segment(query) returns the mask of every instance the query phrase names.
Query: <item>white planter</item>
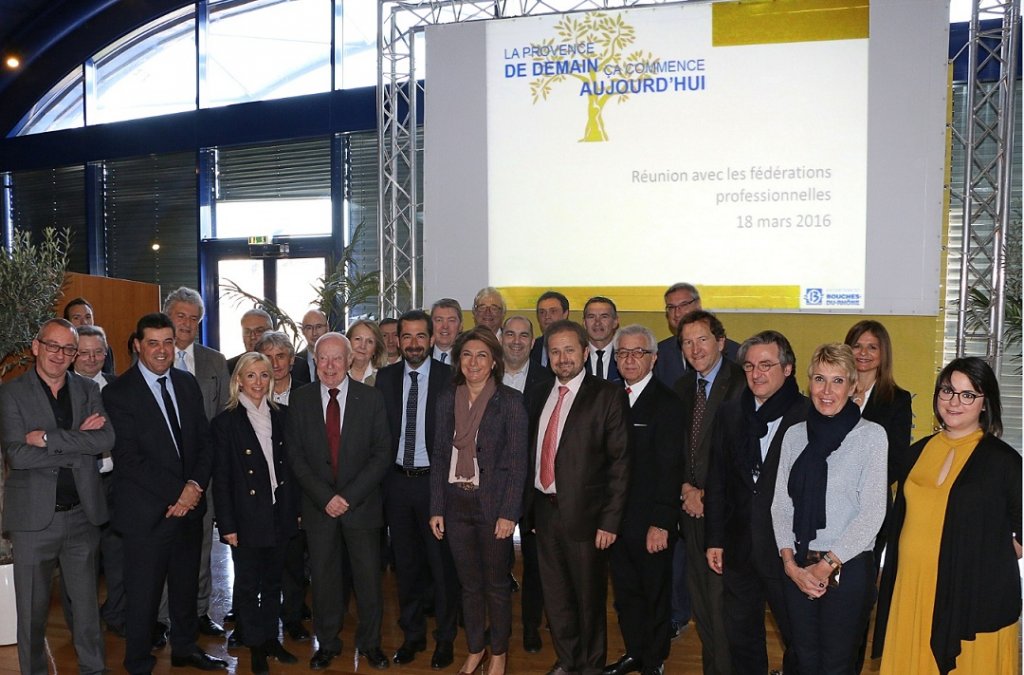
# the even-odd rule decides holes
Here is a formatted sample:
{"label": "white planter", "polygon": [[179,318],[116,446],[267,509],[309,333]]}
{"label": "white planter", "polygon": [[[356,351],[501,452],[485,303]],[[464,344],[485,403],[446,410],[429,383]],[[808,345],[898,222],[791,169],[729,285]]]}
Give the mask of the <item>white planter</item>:
{"label": "white planter", "polygon": [[17,643],[17,617],[15,595],[13,564],[2,564],[0,568],[0,645],[12,645]]}

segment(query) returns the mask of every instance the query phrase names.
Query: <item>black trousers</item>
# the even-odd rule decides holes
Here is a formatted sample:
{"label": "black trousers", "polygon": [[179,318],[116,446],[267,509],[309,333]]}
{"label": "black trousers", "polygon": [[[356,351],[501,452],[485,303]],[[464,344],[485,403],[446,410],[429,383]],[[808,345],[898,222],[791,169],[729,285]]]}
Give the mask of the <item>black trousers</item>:
{"label": "black trousers", "polygon": [[646,548],[646,530],[624,532],[610,549],[610,566],[619,625],[628,655],[641,660],[645,667],[654,668],[662,664],[669,654],[671,639],[670,619],[673,545],[663,551],[651,555]]}
{"label": "black trousers", "polygon": [[801,675],[850,675],[855,672],[857,649],[864,630],[863,622],[868,614],[865,610],[874,597],[874,565],[872,551],[866,551],[843,564],[838,587],[830,588],[822,597],[812,600],[807,598],[791,580],[785,578],[784,597],[793,629],[793,645]]}
{"label": "black trousers", "polygon": [[763,675],[769,671],[765,624],[765,605],[769,607],[781,635],[784,649],[783,670],[787,675],[797,675],[798,669],[795,652],[792,648],[792,631],[787,607],[783,597],[784,584],[793,584],[782,572],[781,558],[777,560],[779,576],[774,577],[761,575],[749,559],[732,561],[726,550],[723,578],[725,625],[730,650],[733,675]]}
{"label": "black trousers", "polygon": [[281,619],[286,623],[292,623],[302,621],[304,612],[306,591],[305,574],[307,544],[305,531],[300,529],[295,535],[290,538],[286,546],[284,566],[282,577],[282,590]]}
{"label": "black trousers", "polygon": [[496,655],[507,653],[511,628],[511,589],[509,581],[510,557],[513,553],[512,536],[499,540],[494,535],[495,524],[484,517],[478,492],[466,491],[449,485],[446,501],[445,528],[461,588],[465,630],[469,651],[475,653],[485,649],[485,631],[489,624],[491,652]]}
{"label": "black trousers", "polygon": [[197,604],[198,579],[203,526],[202,519],[185,518],[164,518],[148,533],[124,533],[124,584],[126,596],[126,640],[124,666],[129,673],[151,673],[156,661],[152,654],[152,628],[157,619],[157,612],[165,581],[168,589],[169,611],[171,623],[170,640],[172,655],[184,656],[195,650],[198,631]]}
{"label": "black trousers", "polygon": [[544,601],[538,559],[536,534],[520,526],[520,549],[523,565],[521,589],[521,618],[524,627],[540,628],[543,619]]}
{"label": "black trousers", "polygon": [[235,576],[233,605],[244,628],[242,638],[247,647],[259,646],[270,639],[278,639],[278,618],[280,610],[282,577],[287,544],[265,547],[231,547]]}
{"label": "black trousers", "polygon": [[426,636],[426,624],[423,589],[433,585],[434,607],[436,621],[435,640],[442,642],[453,642],[457,631],[457,612],[459,593],[457,577],[450,549],[446,541],[437,541],[430,529],[430,474],[411,477],[397,471],[389,471],[384,480],[385,516],[390,532],[394,554],[400,610],[399,624],[404,633],[404,639],[409,642],[423,640]]}

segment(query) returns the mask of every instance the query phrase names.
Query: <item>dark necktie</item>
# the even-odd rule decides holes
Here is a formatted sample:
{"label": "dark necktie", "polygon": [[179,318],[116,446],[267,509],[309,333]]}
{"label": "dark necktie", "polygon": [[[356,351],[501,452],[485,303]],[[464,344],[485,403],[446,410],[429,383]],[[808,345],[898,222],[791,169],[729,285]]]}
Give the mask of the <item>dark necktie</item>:
{"label": "dark necktie", "polygon": [[166,386],[167,380],[167,376],[162,376],[157,379],[160,386],[163,401],[168,421],[172,432],[179,457],[181,456],[182,448],[182,438],[180,425],[175,406],[171,396]]}
{"label": "dark necktie", "polygon": [[413,371],[409,373],[411,380],[408,397],[406,403],[406,418],[403,463],[403,468],[410,469],[415,468],[416,428],[416,423],[418,403],[418,372]]}
{"label": "dark necktie", "polygon": [[596,366],[595,371],[596,377],[604,379],[604,375],[603,356],[606,350],[597,350],[596,354],[597,354]]}
{"label": "dark necktie", "polygon": [[439,361],[443,364],[445,364],[447,360],[448,354],[444,352],[442,352]]}
{"label": "dark necktie", "polygon": [[341,424],[340,405],[337,399],[339,389],[333,388],[329,390],[330,399],[327,405],[326,414],[326,432],[330,454],[332,473],[336,478],[337,475],[340,444],[341,437],[340,428]]}
{"label": "dark necktie", "polygon": [[692,484],[696,477],[696,458],[698,438],[704,415],[706,411],[707,399],[706,391],[707,381],[703,378],[698,378],[697,384],[698,384],[694,405],[690,435],[690,481]]}

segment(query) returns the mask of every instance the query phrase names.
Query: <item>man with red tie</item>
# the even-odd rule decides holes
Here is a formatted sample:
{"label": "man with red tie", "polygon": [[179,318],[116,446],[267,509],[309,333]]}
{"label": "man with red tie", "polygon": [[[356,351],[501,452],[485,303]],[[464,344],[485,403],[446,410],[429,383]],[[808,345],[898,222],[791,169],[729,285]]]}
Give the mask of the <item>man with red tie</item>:
{"label": "man with red tie", "polygon": [[291,391],[286,438],[291,469],[302,489],[301,514],[309,545],[315,631],[319,646],[309,664],[314,671],[326,668],[341,651],[340,631],[343,617],[341,556],[346,549],[353,569],[350,586],[356,589],[359,623],[355,635],[357,651],[376,669],[389,667],[380,647],[382,608],[379,534],[383,525],[381,483],[390,463],[390,439],[382,393],[347,377],[353,354],[347,337],[331,331],[318,338],[314,350],[318,381]]}

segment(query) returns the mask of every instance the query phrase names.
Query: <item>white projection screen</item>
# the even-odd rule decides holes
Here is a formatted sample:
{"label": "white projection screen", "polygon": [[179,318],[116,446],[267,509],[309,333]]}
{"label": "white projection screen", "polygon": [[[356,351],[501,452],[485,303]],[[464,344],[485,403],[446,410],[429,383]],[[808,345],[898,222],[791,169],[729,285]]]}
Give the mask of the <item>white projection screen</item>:
{"label": "white projection screen", "polygon": [[434,26],[427,30],[424,185],[424,301],[446,296],[467,300],[485,284],[501,288],[512,307],[528,307],[547,288],[611,296],[622,310],[658,311],[664,288],[677,280],[698,284],[708,306],[727,311],[848,312],[934,315],[938,310],[946,142],[948,5],[930,0],[778,0],[770,3],[700,2]]}

